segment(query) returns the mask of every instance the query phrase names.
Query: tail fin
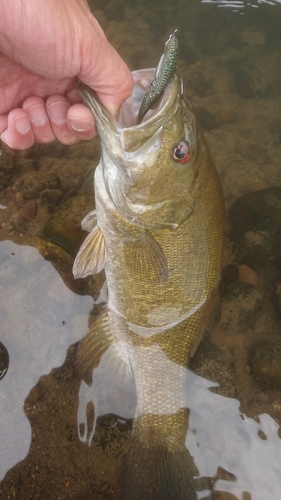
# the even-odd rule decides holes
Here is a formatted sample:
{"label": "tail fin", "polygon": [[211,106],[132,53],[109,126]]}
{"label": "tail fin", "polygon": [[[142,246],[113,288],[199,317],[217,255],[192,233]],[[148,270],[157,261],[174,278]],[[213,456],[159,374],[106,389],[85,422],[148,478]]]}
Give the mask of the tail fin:
{"label": "tail fin", "polygon": [[[124,482],[123,500],[197,500],[197,498],[208,500],[213,500],[210,483],[208,478],[193,478],[198,475],[198,471],[191,456],[186,448],[176,452],[172,452],[167,449],[162,447],[146,448],[136,439],[126,457],[126,466]],[[201,491],[200,496],[197,496],[197,492]]]}

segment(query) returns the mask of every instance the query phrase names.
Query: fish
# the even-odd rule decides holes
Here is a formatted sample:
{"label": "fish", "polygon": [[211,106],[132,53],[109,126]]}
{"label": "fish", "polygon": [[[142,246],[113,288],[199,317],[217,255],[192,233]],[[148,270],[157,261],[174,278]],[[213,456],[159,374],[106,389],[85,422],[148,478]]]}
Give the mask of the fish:
{"label": "fish", "polygon": [[176,71],[168,80],[163,91],[155,103],[146,110],[140,124],[137,118],[143,101],[155,78],[156,70],[152,68],[132,72],[134,86],[132,94],[121,107],[117,118],[112,117],[92,90],[78,81],[78,90],[84,102],[93,113],[101,143],[101,158],[94,175],[95,207],[82,221],[82,227],[89,232],[74,261],[73,270],[75,279],[98,273],[104,268],[108,290],[108,300],[78,346],[77,365],[83,375],[91,374],[94,383],[97,365],[114,370],[114,382],[125,388],[133,383],[136,396],[131,445],[126,457],[123,491],[123,500],[196,500],[198,489],[210,491],[208,498],[213,498],[209,478],[201,477],[185,444],[189,413],[186,400],[189,360],[194,354],[206,330],[212,326],[217,316],[224,215],[224,201],[219,177],[194,109],[184,94],[182,81]]}

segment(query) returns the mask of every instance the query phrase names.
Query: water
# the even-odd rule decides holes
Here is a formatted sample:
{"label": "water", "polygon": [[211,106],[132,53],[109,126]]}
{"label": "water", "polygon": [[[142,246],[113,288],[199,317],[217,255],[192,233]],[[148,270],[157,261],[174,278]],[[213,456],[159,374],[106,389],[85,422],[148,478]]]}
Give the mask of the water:
{"label": "water", "polygon": [[[93,305],[100,293],[105,294],[101,279],[87,283],[74,283],[71,277],[72,257],[37,238],[58,205],[77,196],[81,217],[92,207],[86,207],[80,192],[88,194],[90,187],[83,184],[99,157],[98,142],[67,147],[58,145],[36,146],[27,152],[16,153],[3,146],[0,209],[0,262],[1,314],[0,341],[8,348],[10,359],[8,371],[0,381],[0,495],[2,499],[121,499],[124,455],[130,444],[130,421],[123,420],[132,417],[134,404],[127,408],[122,392],[118,394],[119,407],[97,399],[96,390],[103,375],[102,367],[96,372],[95,387],[83,385],[73,370],[76,342],[84,336]],[[281,146],[280,96],[281,84],[281,7],[279,1],[192,0],[136,1],[91,2],[93,10],[111,42],[132,69],[156,66],[168,35],[178,28],[180,51],[179,68],[185,83],[186,95],[197,105],[207,139],[219,172],[228,208],[236,198],[248,192],[281,184],[280,152]],[[187,403],[190,408],[190,426],[186,442],[202,475],[215,477],[216,499],[263,500],[280,500],[280,472],[281,444],[280,438],[281,396],[278,388],[262,389],[252,380],[247,370],[247,349],[251,342],[251,334],[263,339],[266,331],[274,338],[273,330],[280,330],[270,303],[257,329],[248,335],[229,335],[219,325],[210,339],[227,353],[235,366],[235,375],[228,378],[228,365],[211,360],[206,373],[187,372],[189,388]],[[87,406],[89,433],[95,422],[89,403],[93,402],[96,409],[96,432],[90,449],[78,439],[77,421],[84,424]],[[79,238],[77,215],[72,211],[68,212],[75,238]],[[226,249],[224,257],[224,267],[233,259]],[[215,387],[218,382],[227,386],[221,392]],[[109,376],[109,385],[114,393],[118,392]],[[120,418],[106,416],[108,412],[118,414]],[[223,372],[220,380],[215,370]],[[75,244],[69,250],[75,253]],[[226,319],[223,311],[221,323]]]}

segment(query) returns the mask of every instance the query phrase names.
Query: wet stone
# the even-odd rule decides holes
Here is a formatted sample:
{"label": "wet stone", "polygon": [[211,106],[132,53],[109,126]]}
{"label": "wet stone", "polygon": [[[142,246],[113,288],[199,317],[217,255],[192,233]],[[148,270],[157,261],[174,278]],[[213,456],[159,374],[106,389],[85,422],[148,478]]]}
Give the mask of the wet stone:
{"label": "wet stone", "polygon": [[230,237],[233,243],[235,252],[239,261],[252,267],[266,267],[268,262],[281,264],[281,188],[274,187],[246,194],[234,202],[229,211],[229,218],[232,229]]}
{"label": "wet stone", "polygon": [[229,284],[237,281],[239,276],[239,271],[238,267],[234,264],[230,264],[224,268],[222,272],[220,284],[220,292],[223,296]]}
{"label": "wet stone", "polygon": [[62,196],[62,194],[61,190],[57,189],[46,189],[40,193],[40,197],[42,201],[46,204],[51,207],[55,207],[58,203]]}
{"label": "wet stone", "polygon": [[250,328],[253,328],[257,320],[263,304],[263,297],[256,287],[248,283],[238,281],[229,284],[225,289],[222,298],[223,304],[221,320],[221,326],[225,331],[226,334],[232,334],[240,332],[244,332]]}
{"label": "wet stone", "polygon": [[196,113],[202,126],[203,130],[208,131],[209,131],[216,128],[220,125],[221,121],[220,117],[212,113],[206,109],[202,107],[197,107],[196,109]]}
{"label": "wet stone", "polygon": [[191,359],[188,367],[198,375],[218,383],[220,387],[209,389],[213,392],[228,397],[236,397],[235,376],[235,371],[234,366],[230,359],[231,358],[215,345],[206,340],[202,340],[195,354]]}
{"label": "wet stone", "polygon": [[274,341],[262,341],[254,345],[250,351],[248,360],[251,376],[259,383],[264,386],[267,386],[279,390],[281,383],[281,339]]}
{"label": "wet stone", "polygon": [[93,197],[85,194],[79,194],[71,198],[61,205],[59,207],[50,218],[43,231],[43,235],[52,242],[60,246],[72,255],[75,256],[81,244],[87,235],[88,233],[81,229],[81,221],[88,212],[94,209],[94,202]]}
{"label": "wet stone", "polygon": [[36,217],[38,208],[37,209],[37,204],[34,200],[30,200],[21,207],[20,212],[22,216],[25,220],[30,221],[34,219]]}
{"label": "wet stone", "polygon": [[37,172],[29,172],[23,177],[22,181],[23,180],[21,187],[21,191],[23,195],[27,198],[33,198],[39,196],[40,192],[43,190],[48,188],[48,183],[46,179],[41,174]]}
{"label": "wet stone", "polygon": [[4,190],[4,189],[10,185],[13,176],[14,168],[14,157],[4,152],[3,152],[1,156],[0,157],[0,191]]}
{"label": "wet stone", "polygon": [[238,149],[239,153],[244,159],[249,160],[258,164],[270,164],[271,162],[270,157],[267,150],[263,148],[261,148],[258,144],[254,143],[246,142],[239,140],[239,145]]}
{"label": "wet stone", "polygon": [[237,92],[240,98],[247,100],[256,98],[256,95],[254,90],[253,87],[251,78],[248,72],[241,67],[237,66],[234,71],[234,84]]}
{"label": "wet stone", "polygon": [[265,45],[265,37],[264,33],[258,31],[254,28],[248,27],[250,28],[247,28],[242,32],[240,36],[240,40],[244,43],[255,45]]}

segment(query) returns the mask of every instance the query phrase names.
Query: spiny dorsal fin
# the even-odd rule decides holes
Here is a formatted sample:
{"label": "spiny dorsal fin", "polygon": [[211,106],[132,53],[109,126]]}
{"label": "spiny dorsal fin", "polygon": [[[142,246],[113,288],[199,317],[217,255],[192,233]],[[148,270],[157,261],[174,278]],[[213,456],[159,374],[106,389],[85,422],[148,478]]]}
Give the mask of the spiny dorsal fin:
{"label": "spiny dorsal fin", "polygon": [[157,283],[163,283],[167,281],[168,277],[168,270],[166,258],[159,244],[145,231],[143,231],[136,236],[131,237],[127,235],[124,239],[124,244],[127,247],[126,252],[128,265],[131,267],[133,273],[140,274],[150,280]]}
{"label": "spiny dorsal fin", "polygon": [[102,233],[99,227],[96,225],[91,231],[82,244],[73,264],[73,274],[75,278],[83,278],[89,275],[97,274],[99,272],[104,268],[106,261],[106,252],[104,238]]}
{"label": "spiny dorsal fin", "polygon": [[92,323],[87,333],[81,341],[80,341],[76,356],[76,367],[81,376],[84,376],[92,373],[93,368],[98,365],[102,355],[108,348],[114,340],[109,327],[108,308],[105,308],[102,313],[97,316]]}
{"label": "spiny dorsal fin", "polygon": [[83,229],[89,232],[93,230],[97,224],[97,221],[96,210],[94,210],[90,212],[82,219],[81,225],[82,229]]}

